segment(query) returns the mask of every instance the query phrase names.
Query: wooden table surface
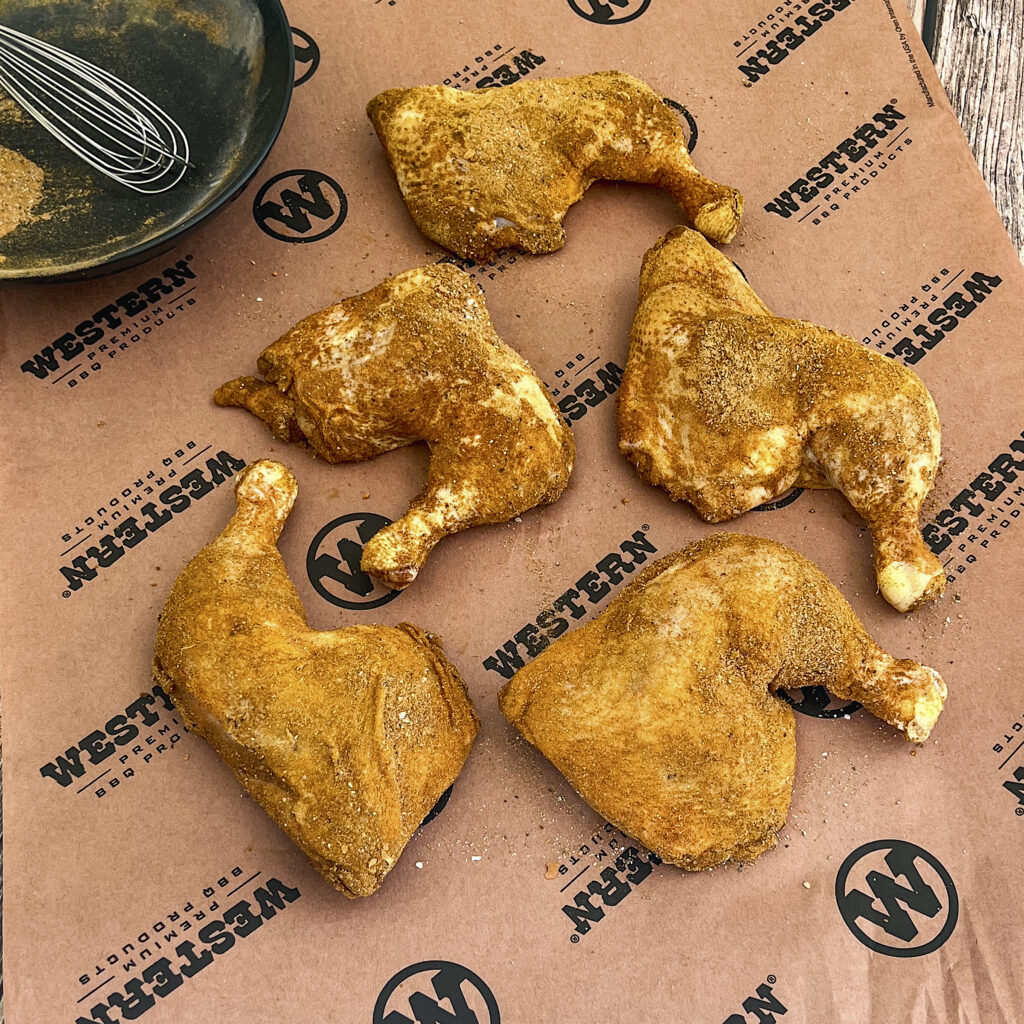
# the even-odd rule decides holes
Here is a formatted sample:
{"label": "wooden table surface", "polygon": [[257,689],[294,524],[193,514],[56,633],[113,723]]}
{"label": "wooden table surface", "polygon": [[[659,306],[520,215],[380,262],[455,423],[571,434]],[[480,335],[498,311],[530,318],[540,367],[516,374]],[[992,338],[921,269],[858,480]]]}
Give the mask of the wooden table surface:
{"label": "wooden table surface", "polygon": [[[945,90],[959,119],[1012,240],[1024,261],[1024,0],[904,0],[930,52]],[[2,910],[2,812],[0,808],[0,906]],[[0,963],[0,1024],[3,1024],[3,977]],[[0,923],[0,945],[2,949],[2,927]]]}
{"label": "wooden table surface", "polygon": [[962,126],[1010,236],[1024,260],[1024,0],[905,0],[928,48],[946,92]]}

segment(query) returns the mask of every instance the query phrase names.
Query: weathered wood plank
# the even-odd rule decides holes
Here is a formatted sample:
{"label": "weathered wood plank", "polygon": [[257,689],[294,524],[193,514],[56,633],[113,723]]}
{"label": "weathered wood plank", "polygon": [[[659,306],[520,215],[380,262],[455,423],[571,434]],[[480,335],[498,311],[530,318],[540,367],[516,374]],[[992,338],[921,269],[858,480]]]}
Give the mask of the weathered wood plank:
{"label": "weathered wood plank", "polygon": [[[933,30],[932,56],[944,88],[958,117],[1013,242],[1024,259],[1024,75],[1024,0],[929,0],[925,28]],[[922,0],[911,1],[923,7]]]}
{"label": "weathered wood plank", "polygon": [[919,33],[923,34],[923,24],[926,4],[926,0],[905,0],[907,8],[909,9],[913,21]]}

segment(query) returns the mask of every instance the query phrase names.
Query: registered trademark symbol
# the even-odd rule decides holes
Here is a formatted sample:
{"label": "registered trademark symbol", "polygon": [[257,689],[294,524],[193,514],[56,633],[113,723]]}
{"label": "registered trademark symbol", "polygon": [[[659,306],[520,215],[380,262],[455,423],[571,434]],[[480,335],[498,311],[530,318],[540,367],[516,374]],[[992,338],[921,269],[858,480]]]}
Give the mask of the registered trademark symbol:
{"label": "registered trademark symbol", "polygon": [[[62,594],[63,599],[64,598],[68,598],[71,596],[71,592],[67,590],[64,590]],[[1019,812],[1022,809],[1018,809]]]}
{"label": "registered trademark symbol", "polygon": [[1018,806],[1015,810],[1015,814],[1018,816],[1024,816],[1024,807]]}
{"label": "registered trademark symbol", "polygon": [[570,937],[570,941],[573,943],[577,943],[581,940],[578,934],[572,934]]}
{"label": "registered trademark symbol", "polygon": [[650,531],[649,530],[649,524],[643,524],[641,528],[644,532]]}
{"label": "registered trademark symbol", "polygon": [[767,983],[772,985],[776,984],[777,980],[776,976],[770,974],[767,978]]}

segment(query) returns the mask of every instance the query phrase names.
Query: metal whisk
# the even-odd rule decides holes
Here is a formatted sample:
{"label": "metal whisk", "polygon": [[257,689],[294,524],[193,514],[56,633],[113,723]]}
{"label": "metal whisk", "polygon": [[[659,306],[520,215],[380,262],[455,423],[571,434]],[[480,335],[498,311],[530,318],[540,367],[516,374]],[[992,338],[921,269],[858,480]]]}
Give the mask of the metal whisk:
{"label": "metal whisk", "polygon": [[0,24],[0,87],[61,143],[94,168],[128,188],[147,194],[163,193],[176,185],[189,167],[189,142],[183,130],[166,112],[133,87],[108,72],[56,46]]}

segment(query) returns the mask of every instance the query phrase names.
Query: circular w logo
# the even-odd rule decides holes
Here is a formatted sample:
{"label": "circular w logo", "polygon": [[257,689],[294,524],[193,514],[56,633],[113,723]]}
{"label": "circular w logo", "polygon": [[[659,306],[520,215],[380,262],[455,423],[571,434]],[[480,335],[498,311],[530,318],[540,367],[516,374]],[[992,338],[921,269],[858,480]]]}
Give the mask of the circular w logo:
{"label": "circular w logo", "polygon": [[336,231],[345,221],[347,214],[347,199],[340,185],[333,179],[322,172],[306,169],[281,172],[264,184],[257,194],[253,206],[253,214],[257,224],[265,233],[278,240],[294,243],[307,243],[323,239]]}
{"label": "circular w logo", "polygon": [[499,1008],[491,990],[477,975],[464,966],[449,961],[435,960],[413,964],[394,975],[385,985],[377,999],[373,1013],[373,1024],[500,1024]]}
{"label": "circular w logo", "polygon": [[841,865],[835,882],[835,894],[841,917],[858,941],[872,950],[893,957],[917,957],[936,951],[950,937],[958,921],[959,899],[952,878],[935,856],[917,845],[902,840],[878,840],[861,846],[852,852]]}
{"label": "circular w logo", "polygon": [[620,24],[634,20],[644,13],[650,4],[650,0],[568,0],[570,6],[575,13],[589,21],[600,24]]}
{"label": "circular w logo", "polygon": [[340,607],[352,609],[370,609],[378,607],[394,599],[401,591],[383,588],[360,568],[363,546],[383,527],[392,521],[378,514],[360,512],[342,516],[326,524],[314,537],[307,552],[306,567],[310,581],[317,593],[327,601]]}

